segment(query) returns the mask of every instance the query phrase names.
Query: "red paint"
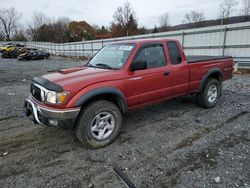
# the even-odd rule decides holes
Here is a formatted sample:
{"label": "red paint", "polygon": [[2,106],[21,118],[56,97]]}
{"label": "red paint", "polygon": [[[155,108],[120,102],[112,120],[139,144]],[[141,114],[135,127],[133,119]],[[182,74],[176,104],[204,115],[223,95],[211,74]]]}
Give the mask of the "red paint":
{"label": "red paint", "polygon": [[[75,107],[75,103],[81,96],[94,89],[102,87],[113,87],[120,90],[126,98],[128,106],[128,110],[134,108],[157,102],[162,100],[169,99],[197,92],[200,87],[202,78],[213,68],[219,68],[223,74],[225,80],[232,78],[233,62],[232,58],[196,63],[188,64],[184,53],[179,42],[175,40],[159,39],[157,40],[128,41],[128,43],[136,43],[136,46],[122,69],[118,70],[101,69],[88,67],[83,67],[63,70],[58,72],[51,73],[43,77],[62,86],[65,90],[70,92],[70,96],[65,103],[59,106],[50,106],[54,108],[70,108]],[[167,62],[167,66],[132,72],[130,69],[133,60],[138,49],[144,44],[151,43],[156,43],[154,42],[161,43],[164,47]],[[166,43],[169,41],[176,41],[181,51],[183,62],[178,65],[172,65]],[[171,71],[167,77],[162,74],[167,71]],[[142,77],[142,79],[135,80],[139,77]]]}

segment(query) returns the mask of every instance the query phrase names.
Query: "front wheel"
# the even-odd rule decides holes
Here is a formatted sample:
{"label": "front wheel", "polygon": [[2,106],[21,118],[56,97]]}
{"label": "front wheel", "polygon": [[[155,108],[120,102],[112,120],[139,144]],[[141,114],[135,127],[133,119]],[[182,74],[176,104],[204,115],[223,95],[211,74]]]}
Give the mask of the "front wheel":
{"label": "front wheel", "polygon": [[221,85],[218,80],[211,78],[207,80],[206,84],[201,93],[198,94],[197,97],[199,105],[205,108],[213,108],[217,103],[221,94]]}
{"label": "front wheel", "polygon": [[122,123],[122,115],[118,107],[114,103],[107,101],[103,100],[99,100],[91,103],[82,110],[79,116],[78,121],[76,127],[76,135],[80,142],[89,146],[93,148],[98,148],[103,147],[111,143],[119,134]]}

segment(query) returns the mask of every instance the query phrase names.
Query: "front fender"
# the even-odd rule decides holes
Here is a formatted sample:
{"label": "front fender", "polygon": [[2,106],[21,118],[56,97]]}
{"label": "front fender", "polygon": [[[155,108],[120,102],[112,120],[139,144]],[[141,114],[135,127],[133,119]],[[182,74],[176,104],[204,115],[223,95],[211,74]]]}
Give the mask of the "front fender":
{"label": "front fender", "polygon": [[126,112],[127,110],[127,103],[126,98],[122,91],[119,89],[115,87],[99,87],[101,88],[96,88],[88,91],[85,93],[83,93],[79,96],[77,96],[77,99],[73,99],[70,103],[74,106],[82,106],[87,103],[87,102],[93,98],[98,96],[103,95],[111,94],[115,96],[119,103],[120,107],[121,107],[123,112]]}

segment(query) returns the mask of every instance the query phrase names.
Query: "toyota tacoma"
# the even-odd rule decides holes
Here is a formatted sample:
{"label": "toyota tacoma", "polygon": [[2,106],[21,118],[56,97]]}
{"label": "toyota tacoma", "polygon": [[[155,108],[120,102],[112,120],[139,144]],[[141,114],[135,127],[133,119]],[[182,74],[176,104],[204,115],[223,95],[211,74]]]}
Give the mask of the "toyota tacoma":
{"label": "toyota tacoma", "polygon": [[96,148],[105,146],[109,144],[118,136],[122,123],[122,114],[136,108],[185,95],[195,95],[200,106],[206,108],[211,108],[216,105],[222,93],[222,82],[232,78],[233,66],[233,59],[229,56],[186,56],[180,44],[177,40],[163,39],[145,39],[113,43],[103,47],[85,66],[55,71],[43,76],[33,78],[29,95],[25,101],[25,108],[26,116],[35,123],[50,126],[55,126],[63,128],[74,128],[78,139],[83,143],[91,147]]}

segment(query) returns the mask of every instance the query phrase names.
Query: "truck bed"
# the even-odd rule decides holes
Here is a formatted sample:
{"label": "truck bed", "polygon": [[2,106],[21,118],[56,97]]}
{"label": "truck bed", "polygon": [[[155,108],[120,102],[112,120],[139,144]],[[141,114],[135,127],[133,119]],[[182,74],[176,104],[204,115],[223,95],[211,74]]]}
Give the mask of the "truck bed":
{"label": "truck bed", "polygon": [[187,60],[188,63],[192,63],[203,62],[203,61],[205,62],[209,61],[218,60],[232,58],[232,56],[206,56],[202,55],[204,56],[186,56]]}

